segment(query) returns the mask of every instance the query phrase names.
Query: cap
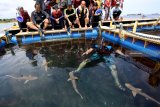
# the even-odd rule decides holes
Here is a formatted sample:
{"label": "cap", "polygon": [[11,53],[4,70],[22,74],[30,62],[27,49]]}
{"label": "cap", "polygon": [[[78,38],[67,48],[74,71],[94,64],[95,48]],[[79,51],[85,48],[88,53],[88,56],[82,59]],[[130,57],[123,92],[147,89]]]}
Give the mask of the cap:
{"label": "cap", "polygon": [[120,5],[120,2],[116,2],[116,5]]}

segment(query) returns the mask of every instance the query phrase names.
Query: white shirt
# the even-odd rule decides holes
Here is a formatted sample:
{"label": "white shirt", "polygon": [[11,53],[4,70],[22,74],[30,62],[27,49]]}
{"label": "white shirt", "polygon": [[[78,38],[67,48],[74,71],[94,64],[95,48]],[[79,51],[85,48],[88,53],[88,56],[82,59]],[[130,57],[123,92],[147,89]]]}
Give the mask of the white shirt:
{"label": "white shirt", "polygon": [[111,9],[110,16],[112,20],[113,18],[113,12],[115,11],[119,11],[120,9],[121,12],[120,16],[118,17],[122,17],[123,15],[122,14],[123,12],[121,8],[120,7],[120,5],[118,8],[114,7]]}

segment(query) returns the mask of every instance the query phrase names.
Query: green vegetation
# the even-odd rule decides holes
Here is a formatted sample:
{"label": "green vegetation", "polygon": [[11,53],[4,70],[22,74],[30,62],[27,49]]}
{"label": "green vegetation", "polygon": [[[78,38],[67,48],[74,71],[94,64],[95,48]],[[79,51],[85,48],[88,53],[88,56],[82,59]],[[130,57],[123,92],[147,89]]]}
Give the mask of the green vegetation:
{"label": "green vegetation", "polygon": [[16,22],[15,18],[10,18],[12,19],[0,19],[0,23],[7,23],[12,22]]}

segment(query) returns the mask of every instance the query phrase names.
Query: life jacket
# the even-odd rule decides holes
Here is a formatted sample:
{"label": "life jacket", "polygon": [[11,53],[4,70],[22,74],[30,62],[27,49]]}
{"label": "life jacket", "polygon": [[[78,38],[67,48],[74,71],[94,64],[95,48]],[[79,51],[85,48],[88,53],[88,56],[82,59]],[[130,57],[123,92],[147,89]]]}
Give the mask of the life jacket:
{"label": "life jacket", "polygon": [[113,51],[113,50],[112,46],[108,46],[98,47],[98,45],[94,45],[91,47],[95,50],[93,51],[96,52],[100,55],[110,55]]}
{"label": "life jacket", "polygon": [[60,9],[56,10],[53,10],[52,15],[53,18],[57,18],[56,19],[61,17],[62,15],[62,11],[61,13]]}
{"label": "life jacket", "polygon": [[97,52],[101,55],[110,55],[113,51],[112,46],[103,46],[105,47],[101,47]]}

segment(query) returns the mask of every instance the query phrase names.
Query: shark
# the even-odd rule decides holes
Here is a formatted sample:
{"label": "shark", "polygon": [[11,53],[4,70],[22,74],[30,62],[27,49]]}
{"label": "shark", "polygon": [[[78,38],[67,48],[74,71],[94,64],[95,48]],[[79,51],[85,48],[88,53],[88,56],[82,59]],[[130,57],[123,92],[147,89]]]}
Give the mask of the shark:
{"label": "shark", "polygon": [[37,80],[38,78],[39,77],[29,75],[29,76],[16,77],[9,75],[5,75],[8,77],[18,80],[25,80],[24,84],[26,84],[30,81]]}
{"label": "shark", "polygon": [[144,97],[148,100],[148,99],[158,104],[159,106],[160,104],[160,102],[146,94],[147,93],[142,92],[142,89],[136,88],[130,84],[129,83],[125,83],[125,86],[132,91],[132,93],[134,97],[138,94]]}
{"label": "shark", "polygon": [[47,62],[46,60],[47,59],[43,60],[42,64],[42,68],[43,66],[46,72],[48,71],[48,63],[49,65],[52,61]]}
{"label": "shark", "polygon": [[71,81],[73,87],[75,91],[81,98],[82,100],[83,98],[83,97],[77,88],[76,79],[77,81],[78,77],[75,77],[73,73],[73,71],[69,73],[69,77],[68,81]]}

